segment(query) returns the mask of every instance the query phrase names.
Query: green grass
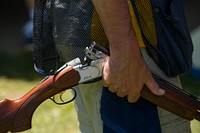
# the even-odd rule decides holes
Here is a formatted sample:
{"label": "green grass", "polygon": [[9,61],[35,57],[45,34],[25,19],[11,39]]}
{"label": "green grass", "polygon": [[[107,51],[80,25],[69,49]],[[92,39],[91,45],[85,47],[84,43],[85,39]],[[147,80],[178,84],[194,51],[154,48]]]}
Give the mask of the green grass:
{"label": "green grass", "polygon": [[[185,75],[181,76],[181,80],[184,90],[185,90],[197,97],[200,98],[200,80],[196,78],[191,76],[192,75],[187,74],[189,75]],[[199,133],[200,131],[200,122],[196,120],[192,120],[194,121],[191,121],[192,133]]]}
{"label": "green grass", "polygon": [[[23,53],[19,55],[15,56],[10,56],[6,54],[0,54],[0,99],[8,98],[9,99],[16,99],[21,97],[35,86],[37,85],[39,81],[43,78],[33,70],[33,61],[31,53]],[[33,116],[32,123],[32,128],[29,130],[23,132],[26,133],[62,133],[66,132],[73,133],[79,133],[77,117],[74,107],[73,103],[67,104],[68,105],[59,106],[55,104],[50,100],[47,100],[39,106],[35,112]],[[184,89],[197,96],[200,96],[200,85],[199,80],[194,78],[189,75],[182,75],[181,79]],[[192,133],[199,133],[200,129],[200,122],[194,120],[191,121]]]}

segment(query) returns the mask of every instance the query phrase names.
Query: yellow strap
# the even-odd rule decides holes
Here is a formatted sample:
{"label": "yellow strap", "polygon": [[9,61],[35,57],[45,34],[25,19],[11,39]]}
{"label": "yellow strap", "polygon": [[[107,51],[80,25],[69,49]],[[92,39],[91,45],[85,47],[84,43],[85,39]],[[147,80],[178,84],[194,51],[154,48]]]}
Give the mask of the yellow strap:
{"label": "yellow strap", "polygon": [[151,0],[134,0],[135,6],[136,4],[137,11],[139,15],[140,25],[141,25],[141,29],[146,38],[151,44],[156,45],[157,45],[157,36],[156,32],[155,23],[154,19],[152,6],[151,4]]}
{"label": "yellow strap", "polygon": [[131,17],[132,25],[136,36],[138,41],[139,47],[145,47],[142,37],[141,31],[137,20],[135,14],[135,12],[134,11],[131,3],[130,0],[128,0],[128,3]]}

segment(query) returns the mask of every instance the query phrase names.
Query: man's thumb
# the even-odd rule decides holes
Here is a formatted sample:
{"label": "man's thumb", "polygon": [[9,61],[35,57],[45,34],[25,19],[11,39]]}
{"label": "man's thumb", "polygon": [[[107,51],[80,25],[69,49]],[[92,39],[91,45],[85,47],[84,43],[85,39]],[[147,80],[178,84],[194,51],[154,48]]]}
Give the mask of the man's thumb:
{"label": "man's thumb", "polygon": [[164,95],[165,94],[165,90],[160,88],[159,86],[153,78],[152,76],[147,82],[146,85],[148,88],[148,90],[149,88],[151,92],[156,95]]}

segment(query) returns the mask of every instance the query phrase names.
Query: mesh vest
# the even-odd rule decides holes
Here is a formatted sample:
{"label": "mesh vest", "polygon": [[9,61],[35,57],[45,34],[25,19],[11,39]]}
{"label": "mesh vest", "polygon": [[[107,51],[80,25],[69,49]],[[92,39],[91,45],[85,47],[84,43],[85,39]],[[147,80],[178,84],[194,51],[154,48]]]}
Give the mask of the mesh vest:
{"label": "mesh vest", "polygon": [[[109,48],[109,44],[98,16],[91,1],[87,0],[35,0],[34,19],[34,59],[36,68],[38,68],[47,72],[54,71],[59,68],[59,66],[68,61],[78,57],[83,61],[84,55],[84,49],[91,44],[91,42],[95,41],[107,48]],[[145,47],[148,49],[149,53],[155,61],[166,74],[170,76],[174,76],[189,71],[191,64],[192,44],[185,19],[183,10],[180,3],[180,0],[164,0],[161,2],[158,0],[128,0],[130,13],[133,27],[135,31],[140,47]]]}

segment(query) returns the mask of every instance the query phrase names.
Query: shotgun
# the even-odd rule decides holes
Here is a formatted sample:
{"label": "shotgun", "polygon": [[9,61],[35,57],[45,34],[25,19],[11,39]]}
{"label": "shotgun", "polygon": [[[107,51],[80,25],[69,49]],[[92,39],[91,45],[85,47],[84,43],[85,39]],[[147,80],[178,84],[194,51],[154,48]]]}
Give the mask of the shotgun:
{"label": "shotgun", "polygon": [[[102,70],[104,65],[106,61],[106,57],[109,56],[108,50],[94,42],[90,47],[85,49],[86,58],[84,62],[81,62],[79,58],[77,58],[65,64],[61,67],[53,74],[44,78],[41,82],[26,94],[22,97],[16,100],[12,100],[6,99],[0,101],[0,133],[13,132],[19,132],[27,130],[31,128],[31,124],[32,118],[34,112],[41,103],[55,95],[61,92],[79,84],[88,82],[92,82],[97,79],[101,79],[102,75]],[[161,96],[154,95],[145,85],[143,89],[142,88],[141,97],[175,114],[188,120],[196,119],[200,121],[200,100],[196,97],[188,93],[155,75],[152,75],[161,88],[165,89],[165,95]]]}

